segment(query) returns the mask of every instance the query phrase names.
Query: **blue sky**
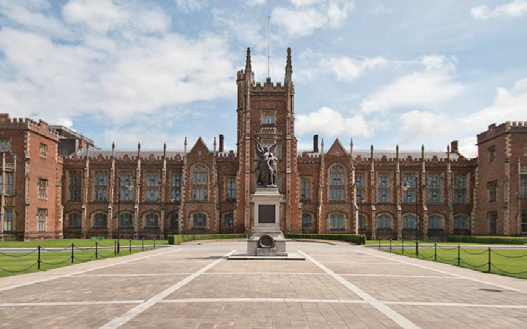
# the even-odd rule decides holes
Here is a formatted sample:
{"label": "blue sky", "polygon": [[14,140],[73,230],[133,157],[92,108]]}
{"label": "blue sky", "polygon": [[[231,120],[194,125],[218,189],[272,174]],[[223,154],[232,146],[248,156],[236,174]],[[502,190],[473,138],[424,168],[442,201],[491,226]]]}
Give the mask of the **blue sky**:
{"label": "blue sky", "polygon": [[271,15],[271,79],[283,82],[287,46],[292,48],[295,91],[296,132],[300,149],[311,150],[313,134],[319,134],[329,146],[337,136],[347,146],[352,138],[356,149],[368,149],[371,144],[380,149],[393,149],[397,143],[402,149],[417,150],[423,143],[428,150],[444,150],[451,140],[458,139],[463,154],[475,156],[476,134],[485,130],[490,123],[527,119],[527,0],[481,1],[418,0],[410,1],[295,0],[285,1],[259,0],[234,1],[190,0],[74,0],[66,1],[30,0],[22,1],[0,0],[0,110],[16,117],[40,118],[51,124],[63,124],[92,138],[98,147],[109,148],[114,141],[119,149],[135,148],[139,140],[144,148],[160,149],[165,141],[169,149],[182,149],[185,135],[192,145],[200,135],[212,147],[213,137],[224,133],[227,148],[236,148],[236,72],[244,66],[246,48],[251,47],[256,81],[264,81],[267,74],[267,18]]}

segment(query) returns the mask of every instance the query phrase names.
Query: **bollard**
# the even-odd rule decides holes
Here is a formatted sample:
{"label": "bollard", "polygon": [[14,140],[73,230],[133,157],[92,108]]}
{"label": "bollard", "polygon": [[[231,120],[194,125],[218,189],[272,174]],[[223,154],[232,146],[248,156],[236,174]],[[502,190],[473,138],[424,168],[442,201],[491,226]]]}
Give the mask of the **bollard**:
{"label": "bollard", "polygon": [[156,241],[154,236],[153,243],[153,248],[155,251],[156,244],[155,246],[155,241]]}
{"label": "bollard", "polygon": [[434,246],[434,261],[437,261],[437,243],[435,243]]}
{"label": "bollard", "polygon": [[417,239],[416,242],[416,257],[419,258],[419,243]]}
{"label": "bollard", "polygon": [[131,255],[132,252],[132,240],[130,237],[129,244],[130,242],[129,249]]}
{"label": "bollard", "polygon": [[402,248],[402,255],[404,255],[404,239],[402,239],[401,250]]}
{"label": "bollard", "polygon": [[142,251],[144,251],[144,236],[142,239]]}
{"label": "bollard", "polygon": [[95,245],[95,257],[97,260],[98,256],[98,244],[96,240]]}
{"label": "bollard", "polygon": [[460,266],[460,245],[458,245],[458,264],[456,265]]}
{"label": "bollard", "polygon": [[71,251],[72,249],[72,253],[71,258],[73,264],[74,262],[74,245],[72,242]]}
{"label": "bollard", "polygon": [[381,250],[381,241],[379,238],[379,242],[378,249]]}
{"label": "bollard", "polygon": [[488,271],[490,274],[491,270],[491,249],[489,246],[488,251]]}
{"label": "bollard", "polygon": [[38,249],[38,262],[37,260],[38,266],[39,271],[41,267],[41,247],[39,244]]}

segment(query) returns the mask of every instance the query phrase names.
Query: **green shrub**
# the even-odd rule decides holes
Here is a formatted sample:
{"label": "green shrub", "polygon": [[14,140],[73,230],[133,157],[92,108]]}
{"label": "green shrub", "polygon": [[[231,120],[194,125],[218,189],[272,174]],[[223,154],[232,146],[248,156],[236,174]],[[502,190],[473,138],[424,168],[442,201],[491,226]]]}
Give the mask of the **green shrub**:
{"label": "green shrub", "polygon": [[296,239],[312,239],[331,240],[335,240],[344,241],[352,243],[359,245],[366,243],[366,239],[365,235],[355,234],[293,234],[291,233],[286,235],[287,238]]}
{"label": "green shrub", "polygon": [[183,242],[191,241],[196,240],[200,240],[223,239],[228,239],[247,238],[247,236],[244,232],[240,234],[213,234],[191,235],[176,235],[168,236],[168,244],[179,244]]}
{"label": "green shrub", "polygon": [[524,244],[527,240],[526,238],[518,237],[491,236],[468,236],[448,235],[448,242],[458,242],[490,244]]}

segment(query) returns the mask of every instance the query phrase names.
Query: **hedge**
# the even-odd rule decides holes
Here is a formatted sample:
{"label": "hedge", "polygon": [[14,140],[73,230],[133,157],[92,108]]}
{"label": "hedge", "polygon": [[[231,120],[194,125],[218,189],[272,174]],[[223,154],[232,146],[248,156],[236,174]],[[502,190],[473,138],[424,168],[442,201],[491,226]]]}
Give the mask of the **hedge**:
{"label": "hedge", "polygon": [[168,244],[179,244],[182,242],[197,240],[226,239],[247,238],[247,234],[242,233],[240,234],[212,234],[190,235],[174,235],[168,236]]}
{"label": "hedge", "polygon": [[526,238],[518,237],[491,236],[470,236],[452,235],[448,235],[448,242],[463,242],[472,243],[495,244],[516,244],[520,245],[525,243],[527,240]]}
{"label": "hedge", "polygon": [[293,239],[310,239],[333,240],[337,240],[349,242],[354,243],[358,245],[365,244],[366,242],[366,236],[358,234],[290,234],[285,237]]}

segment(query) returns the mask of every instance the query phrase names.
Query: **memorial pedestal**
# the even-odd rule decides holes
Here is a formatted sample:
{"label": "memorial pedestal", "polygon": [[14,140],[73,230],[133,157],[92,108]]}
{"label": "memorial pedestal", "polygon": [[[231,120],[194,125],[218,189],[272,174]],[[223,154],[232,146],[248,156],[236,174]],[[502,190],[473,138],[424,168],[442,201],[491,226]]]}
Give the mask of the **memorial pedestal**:
{"label": "memorial pedestal", "polygon": [[247,254],[251,256],[287,256],[285,238],[280,228],[280,201],[284,196],[278,192],[278,187],[270,188],[257,188],[256,193],[251,195],[251,200],[254,205],[254,225],[250,236],[248,239]]}
{"label": "memorial pedestal", "polygon": [[288,254],[286,251],[286,241],[283,233],[280,228],[280,202],[284,196],[278,192],[278,188],[257,188],[256,193],[251,195],[251,200],[254,205],[254,224],[253,229],[247,241],[247,253],[228,256],[228,260],[305,260],[305,257],[297,254]]}

